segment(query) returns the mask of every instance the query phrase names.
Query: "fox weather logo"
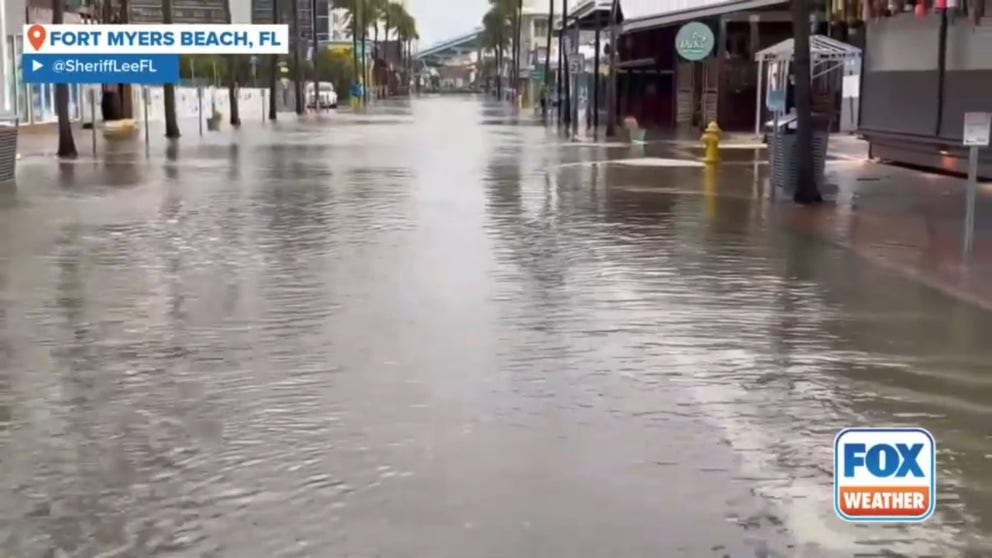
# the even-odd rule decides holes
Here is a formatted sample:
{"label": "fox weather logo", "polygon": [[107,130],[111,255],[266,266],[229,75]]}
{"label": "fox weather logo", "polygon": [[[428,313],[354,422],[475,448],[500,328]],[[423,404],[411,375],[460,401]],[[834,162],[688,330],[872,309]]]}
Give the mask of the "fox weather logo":
{"label": "fox weather logo", "polygon": [[839,518],[853,522],[918,522],[929,518],[934,512],[936,493],[935,441],[929,431],[919,428],[849,428],[841,431],[835,438],[834,451],[834,508]]}

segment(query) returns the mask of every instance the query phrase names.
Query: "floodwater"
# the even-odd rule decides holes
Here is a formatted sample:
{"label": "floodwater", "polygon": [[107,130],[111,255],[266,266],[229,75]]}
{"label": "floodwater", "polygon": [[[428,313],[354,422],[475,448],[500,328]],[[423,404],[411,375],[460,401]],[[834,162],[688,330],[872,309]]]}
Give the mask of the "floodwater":
{"label": "floodwater", "polygon": [[[909,281],[790,226],[781,205],[757,198],[752,166],[726,164],[715,178],[692,166],[650,167],[583,163],[633,155],[628,148],[565,145],[543,128],[475,98],[424,98],[352,114],[198,137],[194,126],[173,150],[155,143],[149,157],[124,150],[96,165],[85,157],[70,165],[26,156],[17,187],[2,190],[0,207],[0,557],[195,557],[852,556],[992,556],[992,346],[988,342],[991,314]],[[908,526],[850,525],[835,518],[831,501],[832,441],[839,428],[860,425],[910,425],[930,428],[938,445],[938,511],[927,523]]]}

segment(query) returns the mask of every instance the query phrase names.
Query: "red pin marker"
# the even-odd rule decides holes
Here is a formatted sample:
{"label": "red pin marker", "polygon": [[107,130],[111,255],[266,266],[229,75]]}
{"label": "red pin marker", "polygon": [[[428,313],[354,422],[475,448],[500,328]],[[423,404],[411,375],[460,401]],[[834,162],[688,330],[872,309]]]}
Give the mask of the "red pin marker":
{"label": "red pin marker", "polygon": [[46,38],[46,31],[44,27],[36,24],[30,27],[28,31],[28,39],[30,43],[37,52],[44,43]]}

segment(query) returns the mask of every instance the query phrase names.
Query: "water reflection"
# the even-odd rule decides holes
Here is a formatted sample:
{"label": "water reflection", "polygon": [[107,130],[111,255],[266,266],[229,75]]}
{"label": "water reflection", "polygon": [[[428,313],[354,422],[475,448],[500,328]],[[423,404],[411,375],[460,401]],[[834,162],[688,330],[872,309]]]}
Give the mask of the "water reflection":
{"label": "water reflection", "polygon": [[[499,105],[468,98],[432,98],[371,108],[368,114],[286,122],[241,132],[238,144],[219,134],[166,144],[160,160],[121,152],[115,165],[26,165],[30,187],[7,191],[0,209],[5,235],[0,261],[0,554],[16,556],[398,556],[659,556],[849,556],[855,553],[960,556],[988,554],[992,484],[987,465],[990,382],[986,380],[988,314],[880,270],[802,228],[820,216],[786,210],[761,196],[765,168],[752,166],[638,168],[582,161],[630,155],[627,150],[568,146]],[[844,525],[832,516],[829,457],[833,436],[842,426],[909,423],[931,428],[941,449],[938,515],[924,525],[894,528]],[[648,155],[683,156],[649,145]]]}

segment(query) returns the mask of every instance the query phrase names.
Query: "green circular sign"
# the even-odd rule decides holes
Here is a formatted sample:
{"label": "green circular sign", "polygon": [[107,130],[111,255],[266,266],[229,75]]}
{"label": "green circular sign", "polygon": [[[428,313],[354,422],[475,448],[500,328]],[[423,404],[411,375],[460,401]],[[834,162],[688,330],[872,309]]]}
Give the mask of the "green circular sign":
{"label": "green circular sign", "polygon": [[715,40],[713,32],[708,25],[698,22],[690,22],[681,27],[676,36],[676,50],[680,56],[689,61],[700,61],[707,58],[713,51]]}

